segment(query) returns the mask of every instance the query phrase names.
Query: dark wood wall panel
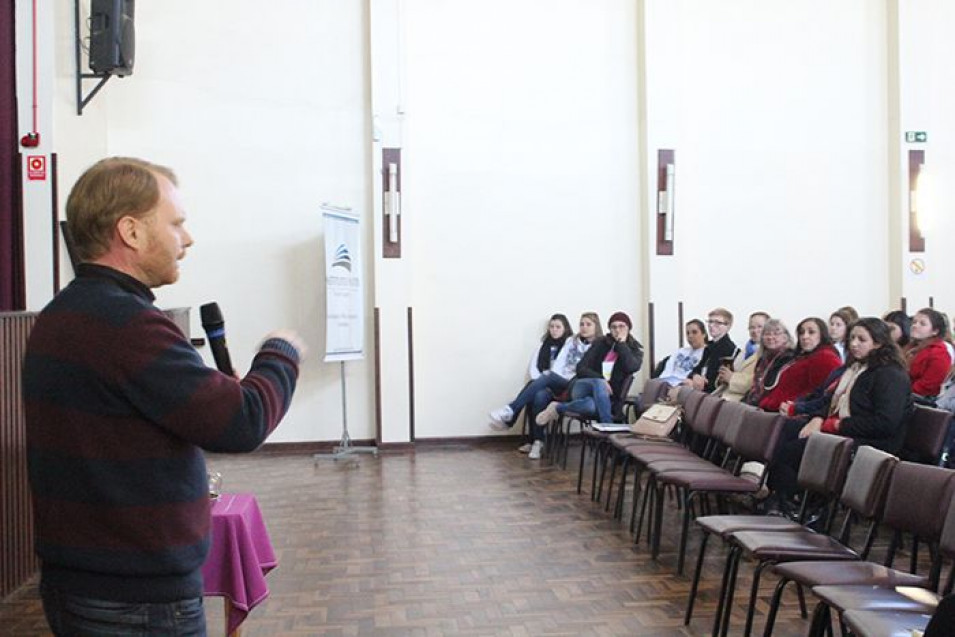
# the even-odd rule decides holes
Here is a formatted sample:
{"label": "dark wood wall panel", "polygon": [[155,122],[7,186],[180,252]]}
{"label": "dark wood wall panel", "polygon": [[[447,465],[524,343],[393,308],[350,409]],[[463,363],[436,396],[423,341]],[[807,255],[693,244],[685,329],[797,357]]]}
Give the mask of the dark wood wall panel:
{"label": "dark wood wall panel", "polygon": [[21,394],[21,366],[27,338],[36,318],[34,313],[0,314],[0,455],[0,556],[0,598],[6,597],[37,571],[38,565],[33,549],[34,537],[30,494],[27,479],[25,427]]}

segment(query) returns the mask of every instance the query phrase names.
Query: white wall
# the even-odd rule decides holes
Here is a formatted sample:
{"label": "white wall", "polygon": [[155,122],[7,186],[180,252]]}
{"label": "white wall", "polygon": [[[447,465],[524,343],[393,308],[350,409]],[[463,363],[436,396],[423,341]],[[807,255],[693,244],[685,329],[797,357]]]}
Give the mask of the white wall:
{"label": "white wall", "polygon": [[[724,305],[737,315],[734,341],[744,342],[746,315],[760,308],[784,319],[792,327],[806,315],[826,317],[838,307],[849,303],[867,315],[887,310],[887,144],[885,17],[882,4],[861,0],[833,3],[822,0],[732,0],[716,3],[700,0],[648,0],[646,31],[650,205],[655,208],[657,148],[676,149],[676,256],[651,256],[651,298],[658,305],[663,329],[657,342],[659,359],[676,345],[676,302],[685,301],[685,318],[703,317],[710,308]],[[644,245],[655,252],[655,236],[651,234]]]}
{"label": "white wall", "polygon": [[407,155],[405,212],[413,216],[414,234],[409,237],[414,269],[416,434],[421,437],[485,435],[487,410],[509,401],[522,384],[529,356],[552,313],[562,310],[575,322],[580,312],[597,309],[604,321],[616,308],[635,313],[639,308],[639,224],[637,206],[637,152],[635,19],[633,2],[548,1],[546,12],[534,0],[503,0],[466,4],[422,0],[405,2],[407,91]]}
{"label": "white wall", "polygon": [[[926,157],[925,171],[931,183],[920,185],[919,202],[923,210],[920,216],[926,241],[925,253],[908,252],[908,192],[904,185],[902,196],[903,216],[900,234],[904,241],[903,262],[903,295],[907,298],[909,313],[927,305],[930,297],[934,297],[935,307],[951,315],[955,310],[955,293],[951,281],[955,268],[955,252],[951,248],[955,230],[955,117],[955,73],[950,62],[955,56],[955,46],[951,34],[955,28],[955,4],[942,0],[913,0],[899,3],[900,58],[899,67],[901,89],[900,116],[902,131],[924,131],[928,133],[928,144],[902,144],[902,185],[908,184],[908,167],[907,156],[909,149],[924,149]],[[917,275],[908,267],[913,259],[923,259],[927,268]]]}
{"label": "white wall", "polygon": [[[188,213],[188,226],[197,242],[183,263],[180,283],[156,292],[161,307],[193,306],[216,299],[226,316],[230,348],[236,367],[245,370],[265,333],[286,326],[299,330],[312,347],[290,413],[271,441],[333,440],[341,434],[341,403],[338,364],[322,364],[324,345],[324,286],[321,202],[330,201],[367,213],[367,141],[366,20],[363,3],[300,0],[265,9],[261,3],[248,0],[193,3],[183,0],[137,4],[136,65],[133,77],[111,80],[80,117],[76,117],[72,88],[72,2],[57,3],[57,149],[60,154],[64,194],[89,162],[104,155],[135,155],[168,165],[177,170]],[[349,425],[353,438],[375,438],[372,393],[371,334],[369,327],[367,360],[349,364]],[[201,335],[197,310],[193,315],[193,335]]]}

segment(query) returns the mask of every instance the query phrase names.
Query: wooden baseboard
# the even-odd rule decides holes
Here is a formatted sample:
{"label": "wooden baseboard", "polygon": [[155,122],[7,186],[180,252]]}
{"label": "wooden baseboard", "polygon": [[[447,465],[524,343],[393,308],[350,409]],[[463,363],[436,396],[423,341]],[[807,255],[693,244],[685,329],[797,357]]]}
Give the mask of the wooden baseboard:
{"label": "wooden baseboard", "polygon": [[[427,447],[456,446],[464,445],[476,447],[495,446],[505,444],[517,443],[521,440],[521,436],[509,435],[492,435],[490,436],[417,438],[415,442],[406,442],[384,443],[378,445],[379,451],[390,453],[404,453],[413,452],[416,448]],[[340,443],[339,439],[326,441],[292,442],[266,442],[259,451],[263,453],[317,453],[328,452]],[[352,445],[358,447],[374,446],[375,442],[373,439],[352,440]]]}

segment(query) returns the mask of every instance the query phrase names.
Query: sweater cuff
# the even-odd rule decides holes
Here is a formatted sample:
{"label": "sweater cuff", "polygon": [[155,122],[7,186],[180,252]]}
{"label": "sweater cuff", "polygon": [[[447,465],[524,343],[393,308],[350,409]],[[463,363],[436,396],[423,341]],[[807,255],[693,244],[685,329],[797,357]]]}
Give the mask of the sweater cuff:
{"label": "sweater cuff", "polygon": [[292,361],[294,365],[298,366],[300,361],[298,350],[292,344],[285,340],[280,338],[270,338],[264,342],[260,348],[259,353],[274,352],[281,354],[287,357]]}
{"label": "sweater cuff", "polygon": [[787,415],[791,417],[796,415],[796,407],[795,402],[792,402],[788,407],[787,411]]}
{"label": "sweater cuff", "polygon": [[840,420],[837,416],[833,416],[826,419],[823,423],[821,429],[822,433],[828,433],[833,434],[838,433],[839,429]]}

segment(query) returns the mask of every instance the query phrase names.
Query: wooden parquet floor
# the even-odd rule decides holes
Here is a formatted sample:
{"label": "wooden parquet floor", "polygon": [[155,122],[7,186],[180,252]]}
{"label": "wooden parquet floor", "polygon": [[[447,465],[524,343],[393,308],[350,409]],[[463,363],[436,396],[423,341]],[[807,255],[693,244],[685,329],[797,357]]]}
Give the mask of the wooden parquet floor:
{"label": "wooden parquet floor", "polygon": [[[265,516],[280,565],[268,576],[272,595],[251,613],[243,628],[244,637],[385,635],[644,636],[709,635],[725,552],[718,547],[711,548],[694,620],[687,629],[681,624],[690,578],[673,575],[678,524],[675,507],[668,507],[660,561],[652,562],[644,545],[635,546],[626,529],[583,495],[577,496],[575,450],[566,471],[529,460],[514,450],[515,444],[420,446],[415,453],[397,453],[315,465],[309,454],[264,452],[243,456],[210,456],[209,466],[224,475],[224,492],[254,492]],[[0,634],[27,637],[49,635],[33,582],[0,604]],[[775,635],[790,637],[807,632],[792,595],[783,609]],[[208,597],[209,635],[223,635],[222,601]],[[756,627],[761,635],[763,614],[774,583],[769,576],[764,586]],[[744,592],[738,593],[731,634],[741,634]],[[740,591],[748,591],[752,567],[741,568]],[[695,557],[698,536],[692,537],[690,558]]]}

